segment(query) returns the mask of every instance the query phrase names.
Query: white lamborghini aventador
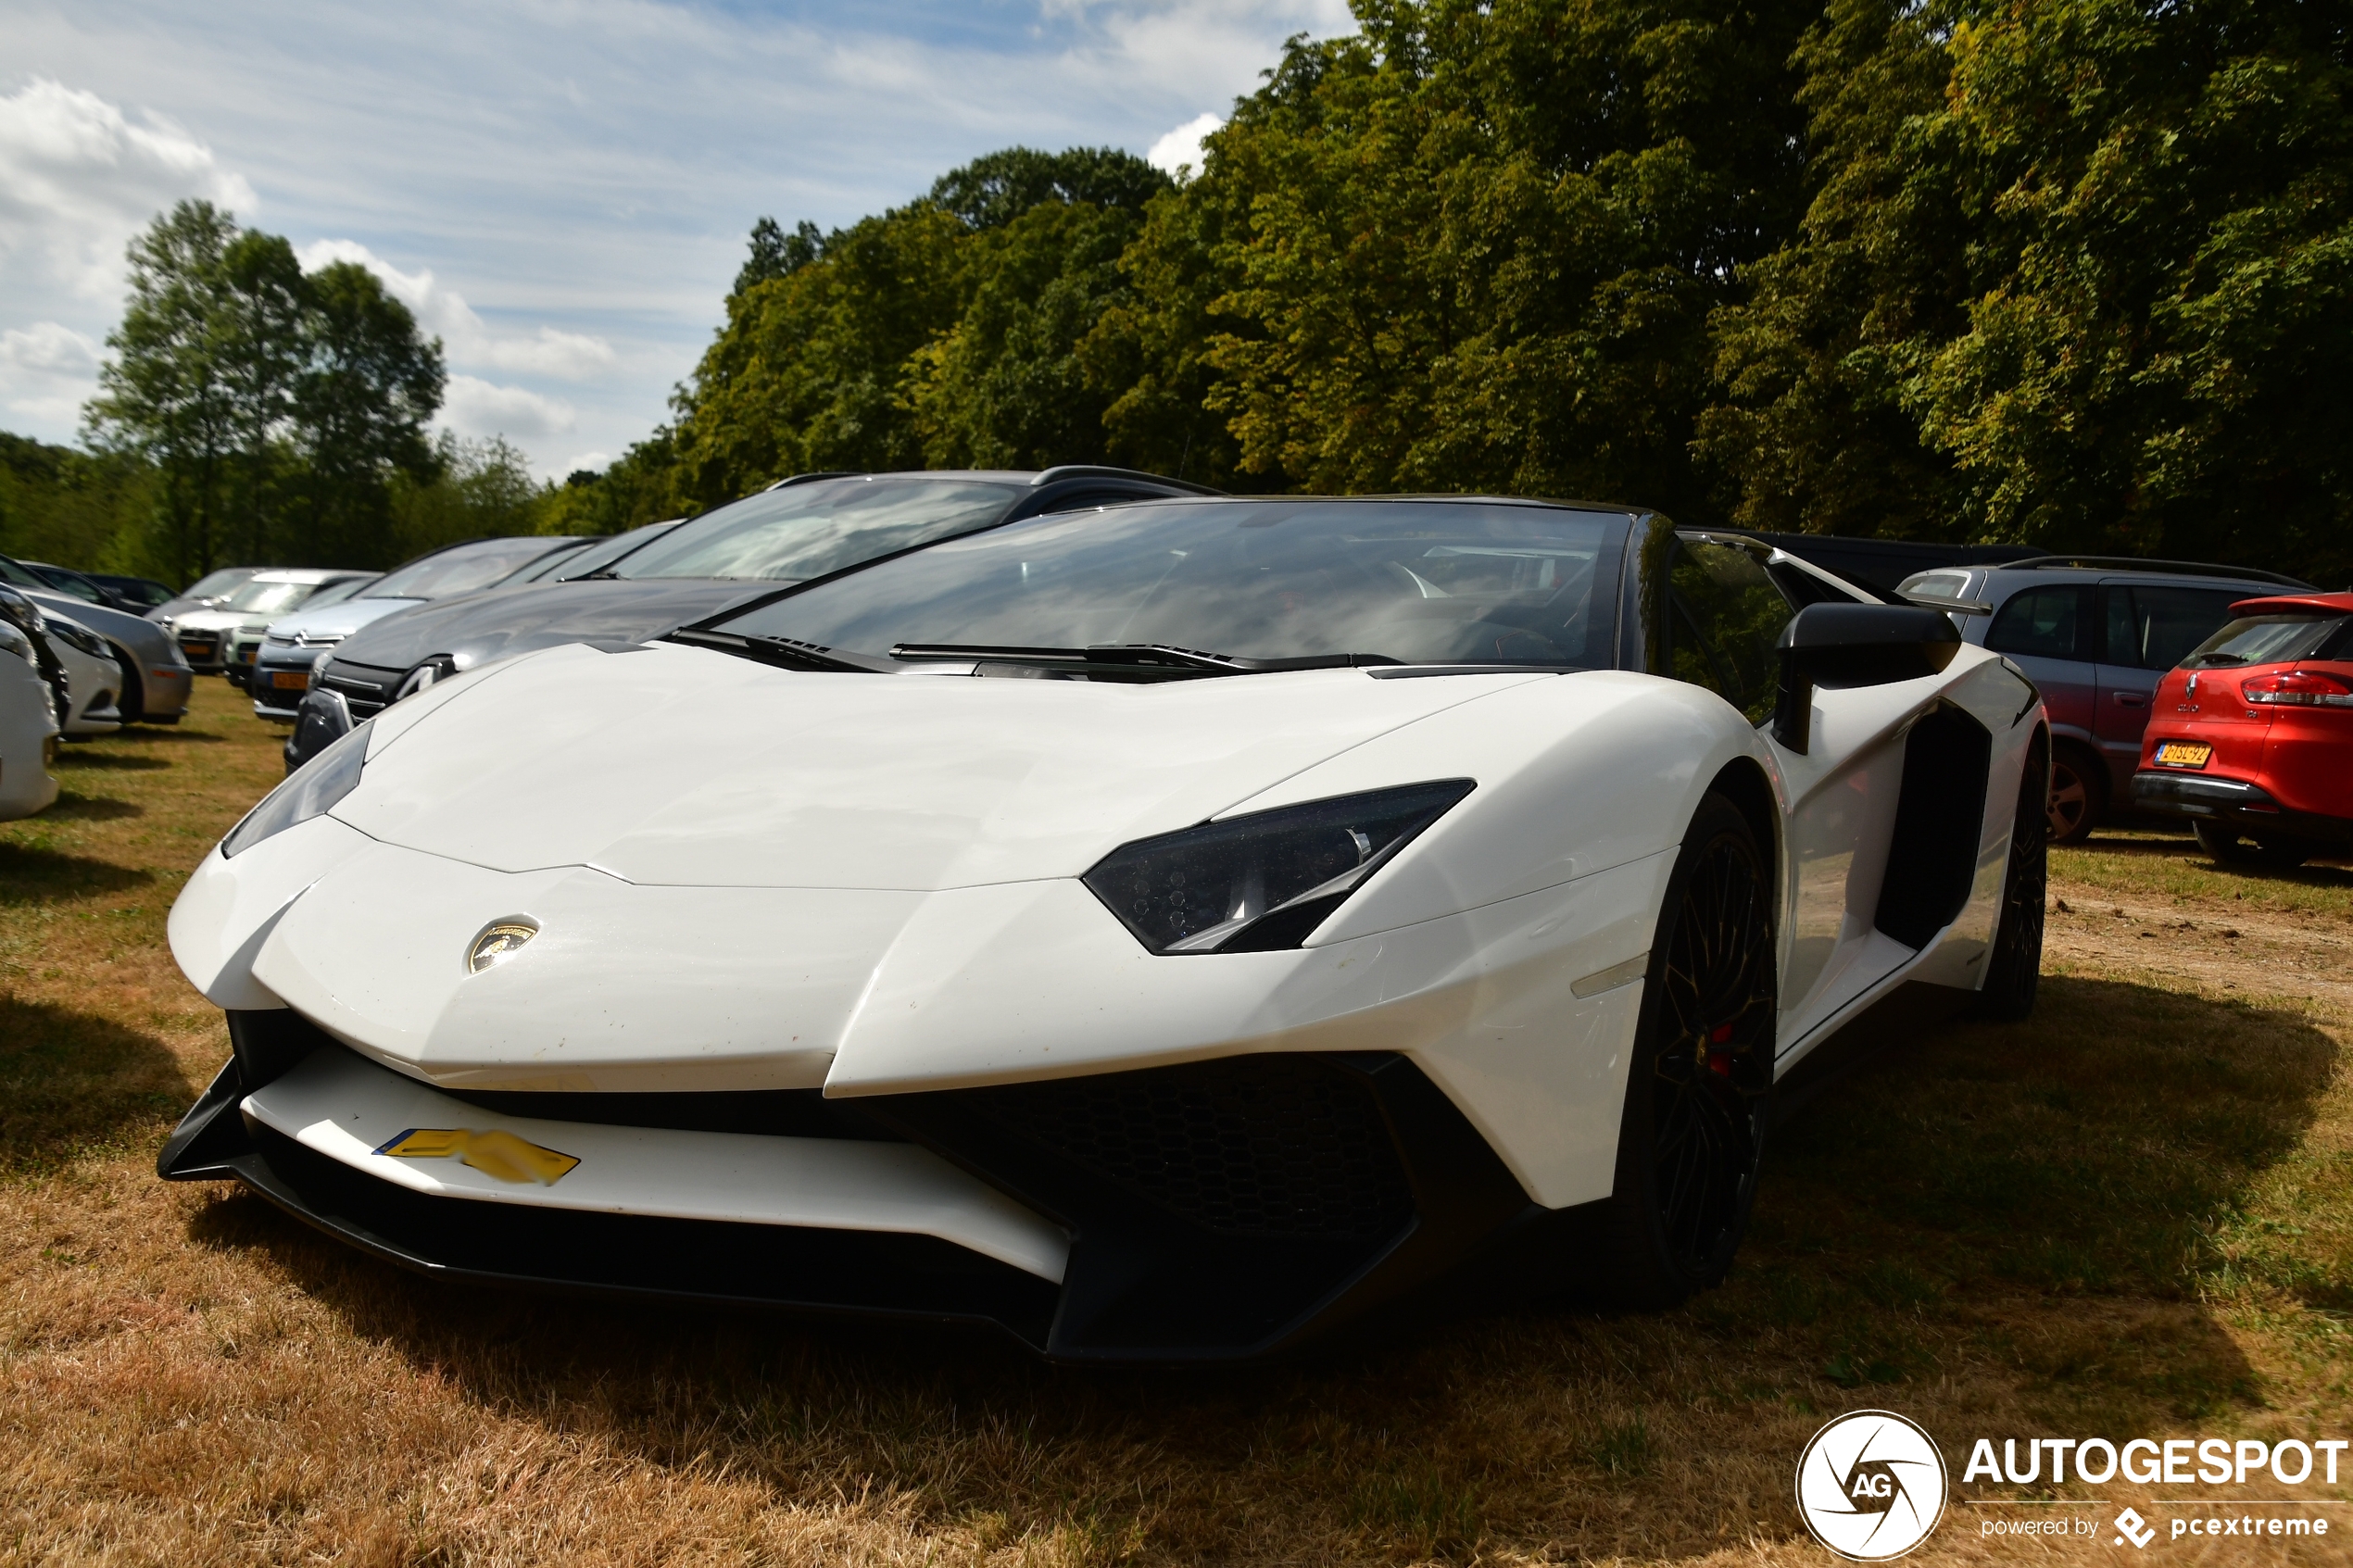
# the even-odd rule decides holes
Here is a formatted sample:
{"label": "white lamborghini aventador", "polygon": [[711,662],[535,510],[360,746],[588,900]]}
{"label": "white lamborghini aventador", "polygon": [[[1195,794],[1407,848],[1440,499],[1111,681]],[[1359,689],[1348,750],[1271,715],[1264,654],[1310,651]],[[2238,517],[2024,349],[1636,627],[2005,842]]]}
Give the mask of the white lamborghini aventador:
{"label": "white lamborghini aventador", "polygon": [[202,862],[170,917],[174,954],[230,1021],[234,1054],[161,1155],[166,1177],[237,1179],[326,1230],[393,1261],[443,1275],[989,1322],[1059,1359],[1174,1361],[1269,1354],[1479,1290],[1562,1286],[1663,1304],[1723,1277],[1747,1219],[1776,1082],[1867,1006],[1907,982],[1948,988],[2009,1018],[2032,1006],[2042,938],[2046,737],[2038,693],[1932,608],[1889,605],[1759,545],[1620,510],[1502,499],[1166,501],[1027,520],[783,590],[724,619],[623,653],[561,646],[474,671],[392,707],[300,769]]}

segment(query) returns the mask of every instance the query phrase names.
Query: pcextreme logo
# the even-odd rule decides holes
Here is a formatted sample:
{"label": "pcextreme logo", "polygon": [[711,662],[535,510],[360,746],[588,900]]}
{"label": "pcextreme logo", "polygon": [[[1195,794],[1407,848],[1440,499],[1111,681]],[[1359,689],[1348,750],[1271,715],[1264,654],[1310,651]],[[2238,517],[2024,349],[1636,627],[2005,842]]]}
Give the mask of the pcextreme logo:
{"label": "pcextreme logo", "polygon": [[1804,1449],[1796,1472],[1796,1499],[1801,1516],[1815,1537],[1836,1554],[1854,1562],[1878,1562],[1904,1556],[1927,1537],[1945,1512],[1949,1481],[1940,1450],[1923,1429],[1902,1415],[1870,1409],[1841,1416],[1820,1428]]}

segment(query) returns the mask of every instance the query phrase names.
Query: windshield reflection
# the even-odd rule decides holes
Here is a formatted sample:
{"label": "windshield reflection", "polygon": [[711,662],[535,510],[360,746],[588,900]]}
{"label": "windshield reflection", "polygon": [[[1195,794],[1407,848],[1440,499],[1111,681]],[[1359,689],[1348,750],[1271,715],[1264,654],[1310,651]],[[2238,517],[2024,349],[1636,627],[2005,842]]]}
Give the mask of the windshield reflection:
{"label": "windshield reflection", "polygon": [[613,572],[623,578],[695,578],[807,580],[900,550],[985,526],[1002,515],[1021,491],[1008,484],[946,479],[875,479],[861,477],[798,484],[751,496],[686,523],[617,563]]}
{"label": "windshield reflection", "polygon": [[1545,506],[1436,500],[1290,500],[1153,503],[1037,519],[915,553],[766,604],[717,624],[715,629],[878,656],[898,645],[941,644],[1078,649],[1093,645],[1161,644],[1250,659],[1374,654],[1405,663],[1493,663],[1604,668],[1612,662],[1617,560],[1629,518]]}

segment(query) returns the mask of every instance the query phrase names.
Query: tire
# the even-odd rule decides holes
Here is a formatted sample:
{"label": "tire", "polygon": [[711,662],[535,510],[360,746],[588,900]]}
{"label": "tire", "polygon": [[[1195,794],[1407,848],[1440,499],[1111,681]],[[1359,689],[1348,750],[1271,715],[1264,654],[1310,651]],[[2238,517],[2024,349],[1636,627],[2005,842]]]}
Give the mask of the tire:
{"label": "tire", "polygon": [[113,649],[123,676],[123,688],[118,698],[118,707],[123,724],[145,721],[145,716],[144,702],[144,683],[137,665],[127,650],[116,645]]}
{"label": "tire", "polygon": [[2108,790],[2105,765],[2070,747],[2054,747],[2050,774],[2047,842],[2051,845],[2072,845],[2085,840],[2106,812]]}
{"label": "tire", "polygon": [[2234,830],[2208,821],[2198,821],[2192,825],[2199,847],[2221,864],[2246,866],[2260,866],[2276,870],[2291,870],[2302,865],[2317,852],[2316,847],[2304,840],[2271,836],[2250,842]]}
{"label": "tire", "polygon": [[1604,1294],[1617,1306],[1669,1307],[1725,1278],[1754,1202],[1768,1122],[1778,1012],[1773,883],[1751,824],[1730,800],[1711,792],[1693,819],[1672,872],[1651,953],[1621,1121],[1616,1178],[1602,1236]]}
{"label": "tire", "polygon": [[1979,1018],[2005,1022],[2019,1022],[2030,1015],[2037,994],[2045,935],[2049,834],[2044,770],[2039,761],[2031,759],[2020,793],[1994,942],[1973,1011]]}

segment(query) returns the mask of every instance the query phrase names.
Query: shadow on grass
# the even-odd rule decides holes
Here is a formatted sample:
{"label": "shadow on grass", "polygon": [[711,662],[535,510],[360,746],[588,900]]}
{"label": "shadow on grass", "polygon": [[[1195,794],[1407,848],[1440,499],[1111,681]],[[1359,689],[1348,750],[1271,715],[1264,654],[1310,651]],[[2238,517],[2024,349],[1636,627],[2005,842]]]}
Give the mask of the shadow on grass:
{"label": "shadow on grass", "polygon": [[103,797],[87,797],[69,790],[61,790],[57,799],[42,817],[50,822],[99,822],[119,820],[145,815],[145,808],[132,802]]}
{"label": "shadow on grass", "polygon": [[177,1118],[195,1093],[162,1040],[96,1015],[0,995],[0,1174],[41,1174],[84,1156],[117,1153],[150,1139]]}
{"label": "shadow on grass", "polygon": [[157,725],[143,723],[128,726],[103,738],[110,744],[134,744],[164,746],[196,744],[211,745],[223,743],[226,737],[216,732],[190,726],[184,721],[177,725]]}
{"label": "shadow on grass", "polygon": [[61,771],[146,771],[166,770],[173,765],[169,759],[107,750],[94,750],[82,746],[60,749],[56,767]]}
{"label": "shadow on grass", "polygon": [[[125,867],[99,859],[44,847],[0,841],[0,906],[26,904],[91,893],[111,893],[151,884],[156,875],[146,869]],[[38,818],[31,824],[38,831]]]}
{"label": "shadow on grass", "polygon": [[190,1223],[195,1245],[260,1251],[368,1341],[388,1344],[489,1409],[600,1436],[655,1464],[718,1464],[800,1495],[828,1486],[896,1497],[940,1529],[987,1515],[1021,1541],[1144,1538],[1157,1557],[1474,1558],[1487,1546],[1536,1555],[1703,1555],[1761,1520],[1792,1536],[1786,1477],[1806,1435],[1830,1412],[1893,1402],[1956,1440],[1971,1420],[2131,1435],[2256,1399],[2255,1375],[2204,1301],[2230,1260],[2222,1238],[2268,1172],[2296,1154],[2336,1062],[2333,1041],[2293,1016],[2122,983],[2052,977],[2029,1024],[1937,1024],[1884,1014],[1856,1027],[1887,1047],[1778,1131],[1750,1245],[1729,1284],[1676,1313],[1601,1317],[1525,1306],[1424,1328],[1388,1347],[1273,1368],[1158,1374],[1056,1370],[988,1333],[605,1302],[435,1284],[372,1261],[248,1197],[209,1203]]}

